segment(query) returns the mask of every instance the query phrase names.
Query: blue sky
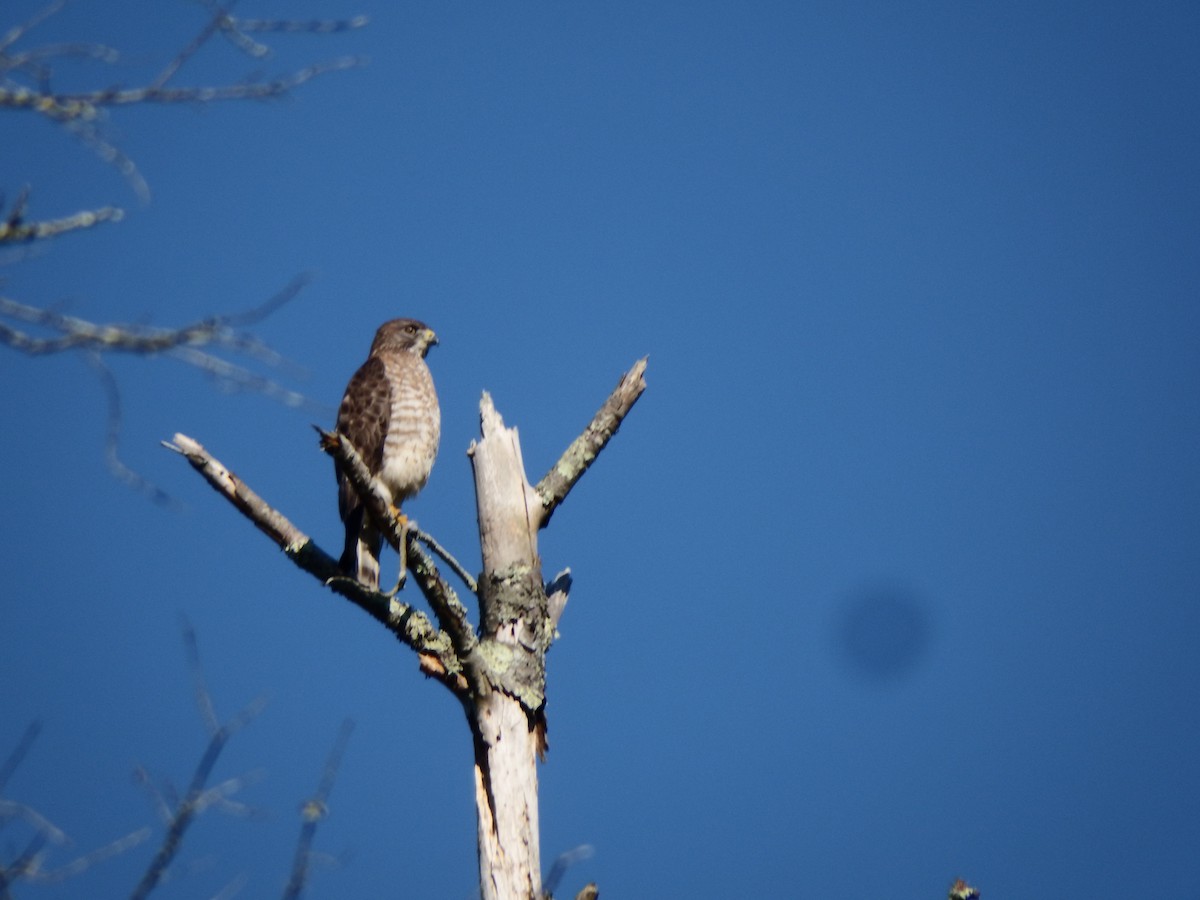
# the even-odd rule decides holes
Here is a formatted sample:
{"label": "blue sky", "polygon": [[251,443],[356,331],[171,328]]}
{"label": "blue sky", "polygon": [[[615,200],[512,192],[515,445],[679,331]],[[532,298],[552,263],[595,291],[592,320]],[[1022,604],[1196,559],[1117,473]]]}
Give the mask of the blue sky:
{"label": "blue sky", "polygon": [[[649,392],[542,536],[546,571],[572,567],[576,586],[550,660],[550,760],[541,770],[544,859],[585,842],[597,852],[568,873],[563,896],[596,879],[607,896],[939,896],[961,874],[987,897],[1144,896],[1151,884],[1200,898],[1196,691],[1200,684],[1200,314],[1200,8],[1188,3],[371,3],[242,1],[241,16],[372,17],[370,27],[343,35],[278,37],[265,65],[214,44],[177,82],[228,81],[360,53],[370,65],[316,80],[282,102],[119,110],[107,132],[138,164],[155,196],[143,207],[115,171],[49,123],[9,112],[0,131],[0,172],[7,197],[32,184],[31,214],[46,218],[112,202],[129,210],[123,222],[57,241],[0,269],[4,295],[92,319],[172,325],[254,306],[304,271],[317,280],[256,332],[308,374],[271,372],[329,410],[288,410],[256,394],[226,393],[171,359],[118,358],[125,460],[185,504],[181,512],[155,506],[105,473],[103,392],[81,359],[0,353],[0,575],[0,755],[35,717],[46,727],[5,794],[34,806],[75,839],[58,863],[155,820],[130,774],[136,764],[182,787],[204,746],[179,632],[182,613],[196,626],[217,710],[226,717],[266,691],[271,706],[229,746],[216,777],[262,772],[238,797],[264,812],[259,821],[207,813],[186,843],[183,871],[160,895],[205,898],[244,873],[244,896],[273,896],[285,882],[302,799],[313,790],[342,718],[357,722],[316,846],[339,861],[315,874],[311,896],[470,897],[475,874],[470,738],[454,701],[418,675],[413,655],[293,567],[158,441],[180,430],[198,439],[330,551],[341,545],[332,473],[308,425],[331,414],[380,321],[405,314],[425,319],[442,337],[430,359],[444,411],[441,458],[411,515],[476,567],[469,445],[484,388],[520,434],[531,479],[541,476],[634,359],[649,354]],[[32,42],[97,39],[126,51],[121,64],[62,72],[88,86],[144,83],[204,23],[197,5],[75,2],[31,36]],[[132,887],[151,852],[145,846],[36,896],[119,895]],[[3,6],[4,27],[38,7],[24,0]]]}

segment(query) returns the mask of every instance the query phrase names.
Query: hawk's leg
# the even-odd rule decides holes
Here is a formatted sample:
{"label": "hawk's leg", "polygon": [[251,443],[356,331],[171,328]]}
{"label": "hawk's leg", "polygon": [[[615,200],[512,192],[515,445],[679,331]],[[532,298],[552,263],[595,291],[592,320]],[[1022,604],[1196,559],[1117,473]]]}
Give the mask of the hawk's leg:
{"label": "hawk's leg", "polygon": [[399,572],[397,581],[394,587],[385,596],[393,597],[403,588],[407,577],[407,536],[410,526],[416,524],[411,522],[397,507],[391,507],[390,511],[395,519],[400,535],[398,549],[399,561]]}

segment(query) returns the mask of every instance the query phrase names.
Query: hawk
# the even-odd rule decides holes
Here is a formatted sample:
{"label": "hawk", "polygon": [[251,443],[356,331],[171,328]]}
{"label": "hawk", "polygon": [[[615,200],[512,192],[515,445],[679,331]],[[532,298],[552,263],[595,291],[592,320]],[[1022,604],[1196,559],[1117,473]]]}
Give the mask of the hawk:
{"label": "hawk", "polygon": [[[403,502],[417,494],[426,483],[437,454],[440,436],[440,411],[432,377],[424,356],[437,339],[435,333],[421,322],[410,319],[396,319],[379,326],[366,361],[351,378],[339,407],[335,429],[350,440],[372,473],[391,493],[391,504],[398,512]],[[342,570],[370,589],[379,588],[379,555],[383,538],[339,464],[334,464],[339,490],[339,512],[346,529],[345,546],[340,563]]]}

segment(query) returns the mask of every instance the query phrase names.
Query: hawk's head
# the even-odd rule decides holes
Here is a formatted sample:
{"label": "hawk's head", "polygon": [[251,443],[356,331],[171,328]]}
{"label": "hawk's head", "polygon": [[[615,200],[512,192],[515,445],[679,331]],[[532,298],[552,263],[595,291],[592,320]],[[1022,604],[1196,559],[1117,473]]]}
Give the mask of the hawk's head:
{"label": "hawk's head", "polygon": [[402,318],[386,322],[378,329],[371,347],[370,356],[382,352],[413,352],[423,357],[431,346],[438,343],[436,335],[430,328],[420,321]]}

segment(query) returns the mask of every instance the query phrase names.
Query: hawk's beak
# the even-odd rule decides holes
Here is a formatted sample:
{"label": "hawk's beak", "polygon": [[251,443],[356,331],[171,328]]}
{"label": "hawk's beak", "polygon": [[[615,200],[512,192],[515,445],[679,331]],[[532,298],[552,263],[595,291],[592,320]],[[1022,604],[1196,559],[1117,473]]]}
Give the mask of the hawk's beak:
{"label": "hawk's beak", "polygon": [[424,334],[427,346],[437,345],[439,342],[436,334],[432,329],[426,328]]}

